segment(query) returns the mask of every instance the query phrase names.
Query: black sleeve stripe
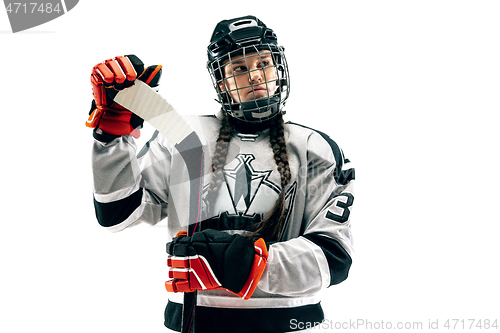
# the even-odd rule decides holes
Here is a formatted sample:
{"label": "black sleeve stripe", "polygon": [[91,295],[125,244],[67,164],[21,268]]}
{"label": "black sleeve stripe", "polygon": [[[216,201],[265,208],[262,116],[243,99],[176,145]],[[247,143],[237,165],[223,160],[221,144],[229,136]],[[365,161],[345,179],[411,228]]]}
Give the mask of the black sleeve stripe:
{"label": "black sleeve stripe", "polygon": [[334,285],[339,283],[347,279],[349,270],[352,263],[352,260],[350,256],[346,251],[339,243],[339,242],[333,239],[321,236],[317,234],[307,234],[303,236],[317,245],[322,249],[327,259],[329,267],[330,273],[330,285]]}
{"label": "black sleeve stripe", "polygon": [[349,162],[346,158],[345,161],[342,153],[340,148],[335,141],[331,139],[328,135],[322,132],[303,125],[291,122],[287,122],[287,124],[295,125],[301,127],[306,128],[319,134],[330,146],[335,158],[336,164],[336,168],[334,174],[335,180],[338,184],[342,185],[346,185],[350,181],[355,179],[355,169],[342,170],[343,164]]}
{"label": "black sleeve stripe", "polygon": [[143,194],[143,190],[142,188],[137,191],[126,198],[112,202],[108,203],[100,203],[94,199],[94,205],[97,219],[100,225],[104,227],[110,227],[118,224],[124,221],[131,215],[134,210],[138,208],[141,204]]}

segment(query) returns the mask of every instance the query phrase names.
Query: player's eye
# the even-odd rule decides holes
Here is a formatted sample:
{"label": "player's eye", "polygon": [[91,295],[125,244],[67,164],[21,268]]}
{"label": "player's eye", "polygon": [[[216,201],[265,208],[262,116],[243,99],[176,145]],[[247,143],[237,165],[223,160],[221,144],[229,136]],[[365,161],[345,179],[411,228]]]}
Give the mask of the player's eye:
{"label": "player's eye", "polygon": [[260,67],[264,68],[267,67],[273,66],[273,63],[270,57],[268,56],[266,56],[261,58],[259,63]]}
{"label": "player's eye", "polygon": [[246,66],[235,66],[237,67],[233,67],[234,72],[239,73],[247,71],[247,70]]}

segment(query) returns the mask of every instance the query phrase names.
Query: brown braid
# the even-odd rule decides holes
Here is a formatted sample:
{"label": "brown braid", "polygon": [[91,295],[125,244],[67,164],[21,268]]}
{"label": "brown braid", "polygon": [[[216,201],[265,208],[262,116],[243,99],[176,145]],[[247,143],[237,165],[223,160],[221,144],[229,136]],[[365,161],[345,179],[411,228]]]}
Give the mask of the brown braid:
{"label": "brown braid", "polygon": [[[291,173],[289,165],[284,134],[284,120],[280,112],[270,124],[270,145],[273,151],[274,159],[281,177],[281,183],[282,191],[270,212],[258,223],[254,226],[254,230],[249,237],[253,237],[258,235],[268,241],[277,240],[285,221],[285,193],[284,189],[291,179]],[[213,177],[208,189],[207,198],[212,207],[215,201],[216,195],[224,180],[223,173],[229,146],[229,142],[234,134],[234,129],[230,122],[230,117],[223,111],[224,117],[221,122],[221,126],[218,137],[212,162]]]}
{"label": "brown braid", "polygon": [[283,189],[290,181],[291,179],[291,173],[289,165],[284,132],[284,123],[283,118],[281,112],[274,120],[274,124],[271,124],[270,131],[270,143],[273,150],[274,158],[281,176],[281,185]]}
{"label": "brown braid", "polygon": [[291,174],[286,147],[284,132],[284,122],[281,112],[274,120],[270,127],[270,144],[273,151],[274,159],[281,177],[281,184],[282,190],[274,206],[268,214],[264,217],[262,221],[256,224],[254,231],[250,236],[254,236],[259,235],[268,241],[277,240],[284,225],[285,219],[285,197],[286,193],[284,189],[291,179]]}

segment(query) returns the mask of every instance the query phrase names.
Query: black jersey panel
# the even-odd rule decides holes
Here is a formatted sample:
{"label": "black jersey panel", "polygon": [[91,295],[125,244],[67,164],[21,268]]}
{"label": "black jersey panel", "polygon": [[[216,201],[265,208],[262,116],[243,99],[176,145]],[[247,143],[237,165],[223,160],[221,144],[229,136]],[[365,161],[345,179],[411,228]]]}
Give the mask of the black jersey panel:
{"label": "black jersey panel", "polygon": [[[324,319],[324,314],[322,309],[320,303],[290,308],[257,308],[253,309],[249,308],[242,309],[205,307],[199,306],[196,309],[196,321],[195,325],[197,333],[232,333],[236,332],[241,333],[271,333],[289,332],[319,325]],[[182,305],[174,302],[169,302],[165,310],[165,326],[176,331],[181,331]]]}
{"label": "black jersey panel", "polygon": [[142,188],[137,191],[129,196],[123,199],[112,202],[106,203],[101,203],[94,199],[94,205],[97,219],[100,225],[104,227],[110,227],[118,224],[126,220],[133,212],[136,209],[140,206],[142,200],[143,192]]}

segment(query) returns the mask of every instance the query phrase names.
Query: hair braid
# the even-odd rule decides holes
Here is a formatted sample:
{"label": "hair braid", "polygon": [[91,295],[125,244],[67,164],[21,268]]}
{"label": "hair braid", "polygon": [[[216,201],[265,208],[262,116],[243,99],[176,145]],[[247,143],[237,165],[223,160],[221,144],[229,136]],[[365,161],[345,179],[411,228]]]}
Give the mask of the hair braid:
{"label": "hair braid", "polygon": [[270,144],[273,151],[274,159],[281,177],[281,187],[283,188],[290,182],[291,178],[291,173],[289,165],[285,139],[284,134],[284,122],[281,114],[276,117],[274,122],[271,126],[270,131]]}
{"label": "hair braid", "polygon": [[281,184],[282,190],[278,198],[270,212],[264,217],[262,221],[256,224],[254,231],[250,236],[254,236],[258,234],[268,241],[277,240],[284,225],[285,221],[285,186],[291,181],[291,174],[286,147],[284,132],[284,121],[281,113],[277,115],[270,127],[270,144],[273,151],[274,159],[281,177]]}

